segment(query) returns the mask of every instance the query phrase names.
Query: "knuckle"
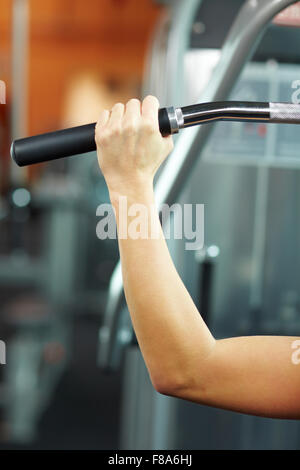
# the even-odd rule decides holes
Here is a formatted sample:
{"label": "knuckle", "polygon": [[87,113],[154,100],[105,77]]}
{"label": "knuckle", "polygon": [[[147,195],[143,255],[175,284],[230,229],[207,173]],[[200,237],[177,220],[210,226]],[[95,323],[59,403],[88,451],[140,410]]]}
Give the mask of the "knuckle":
{"label": "knuckle", "polygon": [[103,146],[104,146],[109,142],[110,138],[109,132],[105,131],[102,131],[100,135],[98,135],[98,139],[97,139],[99,144]]}
{"label": "knuckle", "polygon": [[136,133],[137,131],[137,126],[133,121],[129,121],[124,123],[123,130],[125,135],[132,135]]}
{"label": "knuckle", "polygon": [[144,133],[149,134],[154,134],[156,130],[154,124],[151,120],[147,119],[144,119],[141,124],[141,129]]}
{"label": "knuckle", "polygon": [[118,135],[119,129],[117,128],[112,127],[108,127],[102,130],[101,129],[100,138],[101,142],[105,145],[108,144],[115,135]]}
{"label": "knuckle", "polygon": [[121,136],[122,132],[122,130],[120,126],[117,126],[113,128],[111,135],[111,137],[117,137]]}
{"label": "knuckle", "polygon": [[112,125],[106,129],[105,128],[104,136],[104,140],[106,141],[110,141],[108,140],[113,139],[116,137],[120,136],[122,132],[121,127],[119,124],[115,124],[113,125]]}

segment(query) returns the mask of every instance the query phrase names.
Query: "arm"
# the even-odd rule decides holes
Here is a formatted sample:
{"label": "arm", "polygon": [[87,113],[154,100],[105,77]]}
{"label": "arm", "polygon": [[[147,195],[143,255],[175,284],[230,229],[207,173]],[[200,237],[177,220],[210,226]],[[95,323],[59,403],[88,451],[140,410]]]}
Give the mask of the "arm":
{"label": "arm", "polygon": [[[141,103],[137,100],[130,100],[125,107],[119,103],[113,107],[111,114],[106,110],[102,112],[96,130],[99,163],[108,186],[112,204],[115,210],[119,235],[119,245],[126,298],[135,332],[154,387],[161,393],[216,407],[265,416],[288,418],[300,418],[300,366],[292,362],[292,344],[298,338],[282,337],[262,337],[234,338],[216,341],[206,326],[178,274],[171,259],[162,231],[158,215],[154,208],[153,179],[156,171],[173,148],[172,136],[163,139],[160,133],[157,119],[159,104],[156,98],[149,96]],[[135,239],[128,233],[124,236],[124,223],[129,227],[133,219],[129,212],[120,203],[120,196],[126,197],[128,209],[135,204],[142,204],[146,215],[152,216],[152,231],[147,233],[147,237]]]}

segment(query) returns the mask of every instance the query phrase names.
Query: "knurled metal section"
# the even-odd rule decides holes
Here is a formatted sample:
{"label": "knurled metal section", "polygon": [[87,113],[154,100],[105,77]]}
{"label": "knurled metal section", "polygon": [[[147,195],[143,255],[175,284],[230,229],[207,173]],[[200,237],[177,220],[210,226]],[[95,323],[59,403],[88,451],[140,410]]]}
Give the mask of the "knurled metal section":
{"label": "knurled metal section", "polygon": [[270,113],[271,121],[278,122],[282,122],[300,124],[300,104],[286,103],[270,103]]}

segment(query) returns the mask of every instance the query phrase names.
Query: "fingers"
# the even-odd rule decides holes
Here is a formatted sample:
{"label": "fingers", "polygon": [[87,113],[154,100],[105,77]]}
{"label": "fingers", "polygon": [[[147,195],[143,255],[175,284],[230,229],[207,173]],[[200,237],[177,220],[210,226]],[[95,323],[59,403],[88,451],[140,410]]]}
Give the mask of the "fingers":
{"label": "fingers", "polygon": [[137,99],[132,99],[127,102],[124,117],[127,121],[127,119],[132,119],[136,117],[140,117],[141,115],[141,102]]}
{"label": "fingers", "polygon": [[108,125],[114,128],[121,127],[122,122],[124,114],[125,108],[124,104],[122,103],[116,103],[113,107],[111,111],[111,113]]}
{"label": "fingers", "polygon": [[99,144],[103,129],[106,125],[109,120],[110,115],[110,111],[109,111],[105,109],[101,112],[95,128],[95,140],[97,145]]}
{"label": "fingers", "polygon": [[159,102],[157,98],[151,95],[149,95],[143,100],[142,107],[142,117],[143,117],[152,122],[155,129],[159,129],[158,115],[159,107]]}
{"label": "fingers", "polygon": [[132,135],[136,133],[141,117],[141,102],[137,99],[132,99],[127,102],[124,116],[123,121],[123,128],[127,135]]}
{"label": "fingers", "polygon": [[110,111],[109,111],[105,109],[100,114],[99,118],[97,122],[96,128],[104,127],[107,123],[109,120],[110,115]]}
{"label": "fingers", "polygon": [[140,117],[144,117],[153,130],[159,130],[158,114],[159,106],[159,102],[157,98],[149,94],[143,101],[142,103],[137,99],[132,99],[128,101],[125,108],[124,103],[116,103],[113,107],[111,111],[103,110],[100,115],[96,128],[96,131],[107,126],[111,128],[121,128],[123,124],[126,129],[134,129]]}

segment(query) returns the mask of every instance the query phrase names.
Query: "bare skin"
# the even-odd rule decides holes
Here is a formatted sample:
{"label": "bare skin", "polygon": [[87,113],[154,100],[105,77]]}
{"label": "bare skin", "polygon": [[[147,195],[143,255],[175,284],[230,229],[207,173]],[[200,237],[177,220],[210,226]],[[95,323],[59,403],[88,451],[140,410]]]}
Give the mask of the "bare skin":
{"label": "bare skin", "polygon": [[[300,364],[291,358],[300,357],[300,342],[298,346],[299,354],[295,349],[300,338],[294,337],[255,336],[216,340],[206,326],[176,270],[168,250],[160,224],[157,212],[153,221],[159,237],[143,239],[119,238],[119,244],[125,293],[134,329],[154,387],[160,393],[207,405],[249,414],[278,418],[300,419]],[[158,117],[159,102],[154,96],[147,96],[142,103],[135,98],[124,105],[118,102],[111,111],[103,110],[96,127],[96,138],[99,164],[105,178],[118,223],[119,216],[127,217],[128,225],[132,219],[126,213],[120,214],[120,196],[126,196],[128,206],[137,203],[143,204],[150,213],[154,203],[153,178],[159,167],[173,149],[172,137],[163,138],[159,132]]]}

